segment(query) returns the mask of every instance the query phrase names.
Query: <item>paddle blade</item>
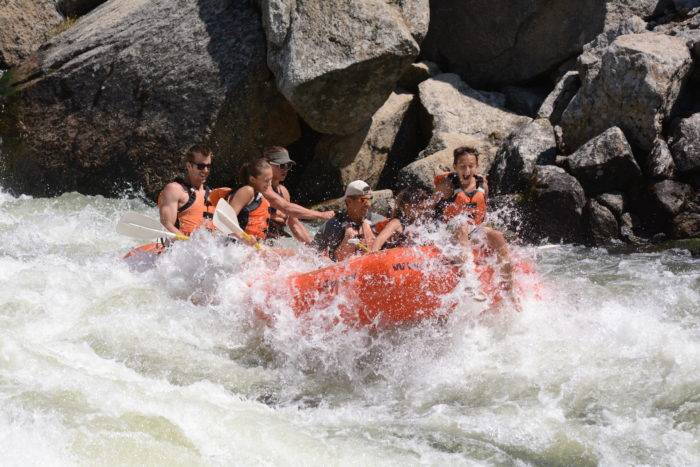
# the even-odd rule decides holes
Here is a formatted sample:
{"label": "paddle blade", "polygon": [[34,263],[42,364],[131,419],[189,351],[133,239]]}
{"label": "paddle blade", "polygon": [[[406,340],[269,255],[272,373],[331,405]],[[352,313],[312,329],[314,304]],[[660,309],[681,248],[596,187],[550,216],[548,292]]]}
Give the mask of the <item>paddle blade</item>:
{"label": "paddle blade", "polygon": [[[251,235],[245,232],[240,226],[237,215],[235,211],[226,200],[220,199],[217,204],[213,218],[213,222],[216,228],[226,235],[236,234],[246,239],[254,239]],[[255,243],[254,247],[259,251],[262,247],[259,243]]]}
{"label": "paddle blade", "polygon": [[179,238],[179,236],[164,229],[160,222],[147,216],[133,212],[129,212],[124,214],[117,224],[116,231],[120,234],[141,240],[152,240],[160,238]]}

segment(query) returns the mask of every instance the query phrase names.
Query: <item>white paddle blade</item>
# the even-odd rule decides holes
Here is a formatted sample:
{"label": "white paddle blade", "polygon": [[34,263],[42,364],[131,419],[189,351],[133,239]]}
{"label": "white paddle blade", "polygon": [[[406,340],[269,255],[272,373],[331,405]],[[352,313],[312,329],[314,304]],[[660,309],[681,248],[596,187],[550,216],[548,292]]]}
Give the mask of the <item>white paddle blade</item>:
{"label": "white paddle blade", "polygon": [[116,231],[120,234],[141,240],[152,240],[160,238],[175,238],[177,235],[164,229],[160,222],[147,216],[132,212],[124,213],[117,225]]}
{"label": "white paddle blade", "polygon": [[241,235],[245,232],[241,228],[235,211],[226,200],[220,199],[217,204],[213,219],[214,225],[223,233],[227,235],[234,233]]}

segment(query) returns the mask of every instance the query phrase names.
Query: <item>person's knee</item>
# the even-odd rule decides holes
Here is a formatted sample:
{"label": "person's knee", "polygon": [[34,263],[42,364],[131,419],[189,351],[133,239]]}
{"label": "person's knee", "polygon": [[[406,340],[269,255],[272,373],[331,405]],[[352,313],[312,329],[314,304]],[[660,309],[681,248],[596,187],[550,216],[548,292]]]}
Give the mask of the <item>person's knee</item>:
{"label": "person's knee", "polygon": [[505,239],[503,233],[497,230],[489,228],[486,228],[486,234],[487,240],[490,246],[495,249],[498,249],[506,245]]}

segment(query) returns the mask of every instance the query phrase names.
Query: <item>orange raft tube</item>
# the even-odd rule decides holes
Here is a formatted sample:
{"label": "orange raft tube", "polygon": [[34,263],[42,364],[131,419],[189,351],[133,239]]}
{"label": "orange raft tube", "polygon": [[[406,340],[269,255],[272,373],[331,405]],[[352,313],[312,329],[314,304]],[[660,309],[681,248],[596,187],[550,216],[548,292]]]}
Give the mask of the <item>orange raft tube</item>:
{"label": "orange raft tube", "polygon": [[[351,326],[373,326],[381,328],[419,321],[450,313],[465,296],[449,296],[459,284],[461,277],[460,268],[450,263],[436,246],[394,248],[362,256],[314,271],[289,276],[284,287],[269,288],[268,298],[278,298],[288,303],[297,318],[310,318],[314,310],[321,310],[335,303],[340,311],[337,320]],[[495,305],[500,301],[496,287],[491,284],[494,274],[490,267],[476,264],[475,271],[481,283],[483,293],[490,298],[490,305]],[[272,317],[259,309],[258,315],[269,324]],[[531,273],[531,268],[519,266],[515,269]]]}

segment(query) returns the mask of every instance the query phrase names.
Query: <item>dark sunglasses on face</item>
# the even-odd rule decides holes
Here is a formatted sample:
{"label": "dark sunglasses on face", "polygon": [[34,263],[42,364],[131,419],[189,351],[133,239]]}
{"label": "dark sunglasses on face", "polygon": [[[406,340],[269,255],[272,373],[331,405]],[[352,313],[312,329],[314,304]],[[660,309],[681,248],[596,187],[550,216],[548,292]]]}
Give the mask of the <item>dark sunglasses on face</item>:
{"label": "dark sunglasses on face", "polygon": [[283,164],[274,164],[272,165],[276,165],[282,170],[291,170],[293,166],[293,164],[291,163],[285,163]]}
{"label": "dark sunglasses on face", "polygon": [[190,164],[194,166],[199,170],[211,169],[212,165],[212,163],[207,164],[205,163],[198,163],[190,162]]}

